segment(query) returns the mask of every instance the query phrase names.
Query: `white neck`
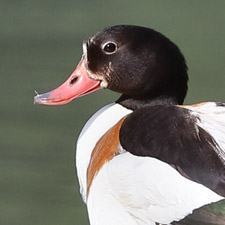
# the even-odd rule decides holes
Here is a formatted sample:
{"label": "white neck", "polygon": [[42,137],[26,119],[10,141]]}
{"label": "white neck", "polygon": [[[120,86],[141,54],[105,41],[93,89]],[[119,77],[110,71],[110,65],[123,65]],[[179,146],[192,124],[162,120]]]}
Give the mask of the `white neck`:
{"label": "white neck", "polygon": [[119,121],[123,117],[128,114],[133,112],[118,104],[112,103],[102,108],[93,115],[88,121],[83,128],[79,136],[77,144],[76,155],[76,163],[77,173],[79,181],[80,187],[80,191],[82,195],[84,201],[86,202],[87,179],[87,170],[89,163],[92,151],[94,148],[97,142],[103,134]]}

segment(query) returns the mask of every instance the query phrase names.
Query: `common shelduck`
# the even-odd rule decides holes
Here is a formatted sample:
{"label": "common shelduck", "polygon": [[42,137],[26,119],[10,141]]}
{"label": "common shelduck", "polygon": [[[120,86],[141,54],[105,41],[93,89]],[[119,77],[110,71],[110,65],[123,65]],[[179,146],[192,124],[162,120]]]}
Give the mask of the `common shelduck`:
{"label": "common shelduck", "polygon": [[212,206],[225,207],[225,103],[215,102],[208,102],[192,105],[182,105],[187,92],[188,75],[185,59],[177,46],[165,36],[155,30],[138,26],[124,25],[108,27],[83,43],[83,56],[76,69],[63,84],[53,91],[35,96],[35,104],[58,105],[68,103],[73,99],[87,94],[96,90],[106,88],[122,94],[117,101],[102,108],[91,117],[85,125],[79,137],[76,152],[76,164],[81,193],[86,204],[91,225],[145,225],[168,224],[225,224],[225,212],[220,214]]}

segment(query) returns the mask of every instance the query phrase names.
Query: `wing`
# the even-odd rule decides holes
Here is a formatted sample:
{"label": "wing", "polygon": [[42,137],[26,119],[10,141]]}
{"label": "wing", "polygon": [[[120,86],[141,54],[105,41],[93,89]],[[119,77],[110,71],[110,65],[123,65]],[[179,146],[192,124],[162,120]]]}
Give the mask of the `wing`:
{"label": "wing", "polygon": [[217,102],[206,102],[208,103],[203,103],[194,105],[190,105],[182,106],[183,107],[189,109],[191,114],[197,119],[197,125],[209,133],[214,139],[218,146],[216,149],[217,153],[218,153],[219,157],[225,161],[225,103]]}
{"label": "wing", "polygon": [[172,222],[172,225],[224,225],[225,223],[225,200],[221,200],[221,201],[204,206],[197,209],[193,211],[194,212],[180,221],[176,222]]}
{"label": "wing", "polygon": [[128,152],[116,156],[103,167],[103,172],[107,174],[107,182],[110,187],[110,194],[115,197],[130,215],[138,221],[138,224],[151,224],[155,222],[162,224],[169,224],[173,221],[179,221],[196,209],[212,202],[216,202],[222,199],[222,197],[200,184],[185,178],[176,170],[168,164],[154,158],[134,156]]}
{"label": "wing", "polygon": [[223,105],[212,103],[208,103],[198,106],[183,107],[171,106],[158,106],[141,109],[129,115],[122,125],[120,132],[120,142],[123,148],[134,155],[139,156],[146,156],[158,159],[167,163],[174,168],[183,176],[191,180],[199,183],[209,188],[221,196],[225,196],[225,159],[224,155],[225,123],[225,111]]}

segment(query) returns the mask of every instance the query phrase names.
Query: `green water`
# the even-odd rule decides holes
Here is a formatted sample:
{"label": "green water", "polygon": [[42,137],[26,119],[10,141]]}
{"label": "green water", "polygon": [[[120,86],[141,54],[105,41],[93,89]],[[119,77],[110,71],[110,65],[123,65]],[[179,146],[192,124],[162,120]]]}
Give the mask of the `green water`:
{"label": "green water", "polygon": [[107,26],[118,24],[133,24],[151,27],[160,31],[169,37],[179,45],[187,59],[190,77],[190,85],[188,97],[186,103],[213,100],[225,101],[225,92],[224,88],[225,78],[225,0],[214,1],[208,0],[191,1],[185,0],[172,0],[168,1],[158,0],[147,0],[137,1],[127,0],[103,1],[73,0],[64,1],[50,0],[40,1],[9,0],[0,2],[0,146],[0,225],[88,225],[86,210],[79,194],[79,189],[74,167],[74,148],[77,137],[84,123],[98,108],[116,99],[119,95],[106,91],[100,91],[76,100],[68,105],[56,107],[33,105],[34,89],[41,93],[51,90],[65,80],[75,67],[81,56],[81,45],[82,41]]}

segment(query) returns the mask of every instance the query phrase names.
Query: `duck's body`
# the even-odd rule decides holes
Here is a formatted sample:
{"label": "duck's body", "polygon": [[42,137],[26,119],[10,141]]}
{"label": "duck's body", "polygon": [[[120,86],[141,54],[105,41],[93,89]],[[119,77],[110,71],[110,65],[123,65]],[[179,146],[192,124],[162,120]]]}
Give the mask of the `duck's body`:
{"label": "duck's body", "polygon": [[[145,157],[140,149],[134,148],[136,152],[132,154],[121,146],[116,147],[114,156],[110,155],[105,160],[103,166],[95,157],[93,153],[97,142],[101,142],[105,134],[111,127],[122,126],[119,121],[128,115],[133,116],[131,111],[118,104],[110,104],[99,111],[87,122],[78,140],[77,149],[77,159],[76,164],[82,195],[87,205],[91,224],[110,224],[108,225],[123,224],[148,225],[157,222],[163,224],[169,224],[174,221],[179,221],[196,209],[208,204],[222,200],[224,195],[224,184],[218,185],[210,183],[209,185],[213,190],[206,187],[200,183],[192,181],[188,173],[195,175],[196,180],[209,168],[212,178],[216,181],[220,174],[213,174],[218,171],[213,167],[219,167],[219,161],[212,166],[209,160],[214,157],[210,154],[210,150],[206,143],[205,152],[199,152],[199,156],[209,154],[209,159],[205,159],[204,165],[196,165],[191,150],[189,157],[188,154],[175,156],[180,162],[192,156],[192,162],[197,168],[192,167],[192,171],[184,171],[178,165],[175,169],[172,164],[167,165],[164,154],[160,156],[162,160],[156,159],[156,157]],[[187,106],[182,107],[174,106],[169,106],[173,108],[178,107],[178,110],[184,110],[189,109],[191,115],[196,117],[196,129],[204,128],[211,134],[215,134],[215,127],[217,127],[217,143],[221,148],[218,149],[218,159],[224,160],[225,141],[222,137],[225,126],[225,107],[216,105],[216,103],[210,102],[199,105]],[[92,167],[94,171],[95,175],[89,190],[87,182],[90,172],[90,161],[93,165],[93,161],[97,161],[96,164],[100,164],[101,168]],[[128,138],[132,146],[138,145],[143,148],[134,136],[129,139],[129,133]],[[178,153],[169,148],[167,143],[164,143],[167,149],[167,157]],[[133,131],[146,139],[144,126],[142,123],[142,131]],[[196,138],[202,143],[204,143],[204,138],[198,129]],[[99,149],[97,155],[104,155],[105,149]],[[109,137],[116,139],[114,131]],[[107,137],[100,145],[108,145],[104,141],[108,141]],[[151,108],[144,112],[151,115]],[[188,146],[179,147],[180,152]],[[157,140],[157,127],[155,137],[150,137]],[[171,143],[171,147],[176,148],[176,144]],[[168,139],[169,134],[163,137],[163,139]],[[190,149],[194,145],[188,142]],[[223,173],[223,168],[221,164],[220,172]],[[177,127],[179,133],[183,128]],[[166,130],[158,130],[160,134]],[[158,139],[163,143],[162,136]],[[190,133],[186,132],[188,140]],[[120,129],[120,136],[124,131]],[[134,120],[137,124],[141,121]],[[210,140],[206,137],[211,147]],[[130,134],[132,137],[132,130],[130,130]],[[168,126],[163,129],[170,129]],[[178,138],[183,138],[183,134]],[[120,141],[124,139],[121,136]],[[156,110],[154,106],[152,110]],[[203,167],[203,171],[199,170]]]}
{"label": "duck's body", "polygon": [[123,94],[116,102],[101,109],[86,123],[79,137],[77,145],[76,162],[77,170],[82,196],[87,205],[89,217],[91,225],[144,225],[167,224],[195,224],[197,220],[200,225],[213,224],[225,224],[214,218],[210,221],[207,214],[203,215],[205,205],[224,201],[225,193],[225,108],[224,104],[211,102],[188,106],[182,106],[187,90],[187,69],[184,58],[175,44],[159,33],[150,29],[132,26],[116,26],[105,30],[84,43],[84,54],[81,62],[68,80],[60,87],[52,92],[36,96],[35,101],[42,104],[64,104],[76,97],[81,96],[99,88],[108,88]]}

